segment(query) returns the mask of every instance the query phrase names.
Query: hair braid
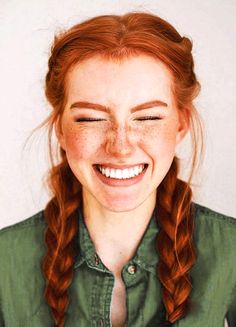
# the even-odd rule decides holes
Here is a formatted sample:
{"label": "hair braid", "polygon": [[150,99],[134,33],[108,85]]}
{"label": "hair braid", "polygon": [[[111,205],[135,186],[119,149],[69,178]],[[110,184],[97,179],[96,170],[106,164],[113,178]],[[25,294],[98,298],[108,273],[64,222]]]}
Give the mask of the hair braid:
{"label": "hair braid", "polygon": [[196,251],[192,240],[192,236],[194,223],[191,205],[192,194],[190,186],[185,182],[177,179],[178,171],[178,167],[177,158],[174,158],[171,168],[158,189],[157,196],[158,220],[160,227],[160,231],[157,237],[157,250],[159,254],[159,262],[157,270],[158,276],[162,285],[162,297],[164,305],[166,309],[166,320],[172,323],[184,316],[188,313],[191,303],[189,296],[192,288],[191,279],[189,272],[190,268],[194,264],[196,257]]}
{"label": "hair braid", "polygon": [[50,172],[50,186],[55,196],[49,202],[44,210],[44,214],[47,225],[45,232],[45,242],[47,247],[47,251],[42,263],[42,267],[46,280],[45,295],[45,299],[51,309],[55,325],[59,327],[63,326],[66,318],[66,310],[69,303],[68,289],[72,281],[73,273],[73,268],[74,258],[78,251],[75,238],[78,230],[78,223],[76,213],[76,209],[79,205],[80,199],[80,186],[69,167],[67,161],[63,160],[60,164],[52,168]]}

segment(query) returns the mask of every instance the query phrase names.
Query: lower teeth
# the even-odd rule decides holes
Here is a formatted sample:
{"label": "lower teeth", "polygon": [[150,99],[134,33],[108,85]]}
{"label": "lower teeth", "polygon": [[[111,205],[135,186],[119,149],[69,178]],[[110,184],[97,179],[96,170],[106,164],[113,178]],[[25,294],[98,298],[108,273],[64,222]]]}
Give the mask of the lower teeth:
{"label": "lower teeth", "polygon": [[119,180],[126,179],[130,179],[134,177],[139,176],[137,175],[128,177],[122,178],[124,177],[120,178],[108,176],[108,177],[106,175],[102,174],[102,175],[107,177],[107,178],[118,179]]}

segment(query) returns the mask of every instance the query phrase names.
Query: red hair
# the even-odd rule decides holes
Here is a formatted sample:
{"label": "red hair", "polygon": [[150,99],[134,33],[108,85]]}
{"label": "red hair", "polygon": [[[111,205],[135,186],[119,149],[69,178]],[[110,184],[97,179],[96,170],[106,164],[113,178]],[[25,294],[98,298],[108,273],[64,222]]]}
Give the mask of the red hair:
{"label": "red hair", "polygon": [[[49,150],[52,163],[52,167],[49,172],[48,181],[52,194],[52,198],[46,206],[44,213],[47,224],[45,232],[45,242],[47,246],[47,251],[43,260],[42,269],[46,279],[45,292],[45,299],[51,310],[55,325],[62,327],[65,322],[67,308],[69,304],[68,290],[73,278],[73,268],[74,258],[79,249],[76,243],[78,228],[76,209],[80,205],[82,197],[81,185],[72,172],[68,164],[65,151],[60,147],[59,163],[55,164],[52,146],[52,134],[56,124],[60,123],[67,96],[67,73],[76,64],[90,57],[98,54],[109,60],[122,60],[130,56],[145,54],[162,61],[173,75],[173,92],[178,109],[186,114],[190,120],[190,127],[193,135],[194,147],[192,163],[191,178],[196,162],[197,149],[196,144],[196,127],[199,121],[192,101],[198,93],[200,87],[193,70],[192,43],[188,38],[182,37],[169,23],[154,15],[140,12],[121,15],[106,15],[95,17],[76,25],[55,37],[48,64],[45,93],[47,98],[53,109],[50,115],[42,125],[47,124],[49,132]],[[178,159],[175,157],[167,174],[157,189],[157,219],[160,226],[160,230],[157,236],[156,246],[159,256],[159,262],[157,268],[157,277],[160,281],[162,288],[162,298],[166,311],[166,320],[172,323],[185,316],[190,311],[190,293],[192,288],[190,270],[196,259],[196,250],[193,242],[194,220],[194,213],[191,206],[192,194],[189,181],[185,182],[178,179]]]}

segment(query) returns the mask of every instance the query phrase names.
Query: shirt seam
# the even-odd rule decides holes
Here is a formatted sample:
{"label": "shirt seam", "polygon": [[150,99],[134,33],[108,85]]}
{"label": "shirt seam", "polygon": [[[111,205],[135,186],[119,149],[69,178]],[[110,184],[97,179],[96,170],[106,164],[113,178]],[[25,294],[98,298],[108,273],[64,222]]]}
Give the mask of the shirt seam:
{"label": "shirt seam", "polygon": [[213,219],[217,219],[217,220],[222,222],[223,221],[228,224],[230,225],[234,225],[236,228],[236,219],[230,216],[225,215],[210,209],[195,203],[194,204],[194,205],[196,209],[196,214],[195,218],[197,218],[198,220],[199,213],[207,214],[207,217],[204,216],[204,215],[199,219],[209,219],[207,218]]}
{"label": "shirt seam", "polygon": [[[42,216],[39,217],[35,216],[37,217],[32,216],[34,217],[27,218],[27,221],[22,221],[17,223],[13,225],[7,226],[5,227],[0,230],[0,235],[5,233],[9,231],[17,230],[26,228],[30,227],[34,227],[35,225],[44,224],[44,222]],[[34,220],[29,220],[32,218]]]}

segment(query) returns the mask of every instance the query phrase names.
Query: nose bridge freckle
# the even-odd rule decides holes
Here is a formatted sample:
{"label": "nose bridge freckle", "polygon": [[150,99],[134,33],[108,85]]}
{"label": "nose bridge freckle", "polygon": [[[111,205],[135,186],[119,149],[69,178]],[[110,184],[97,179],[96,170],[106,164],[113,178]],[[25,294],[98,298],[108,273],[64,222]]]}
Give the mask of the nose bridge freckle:
{"label": "nose bridge freckle", "polygon": [[117,126],[117,125],[112,127],[111,131],[107,134],[107,144],[106,148],[108,152],[112,152],[114,153],[116,152],[122,154],[127,154],[133,151],[133,145],[130,138],[130,132],[131,130],[129,126]]}
{"label": "nose bridge freckle", "polygon": [[130,137],[129,128],[128,130],[127,126],[121,126],[123,127],[118,127],[116,134],[115,140],[116,139],[118,143],[124,146],[128,146],[126,145],[130,144]]}

